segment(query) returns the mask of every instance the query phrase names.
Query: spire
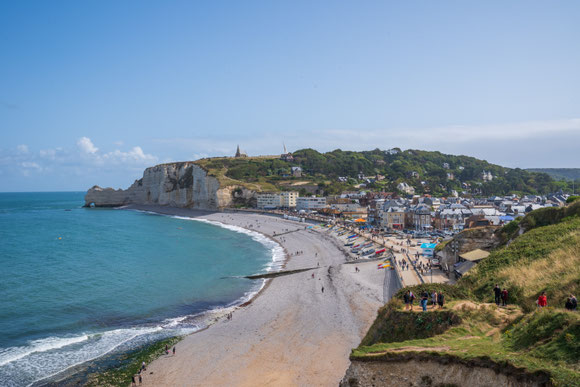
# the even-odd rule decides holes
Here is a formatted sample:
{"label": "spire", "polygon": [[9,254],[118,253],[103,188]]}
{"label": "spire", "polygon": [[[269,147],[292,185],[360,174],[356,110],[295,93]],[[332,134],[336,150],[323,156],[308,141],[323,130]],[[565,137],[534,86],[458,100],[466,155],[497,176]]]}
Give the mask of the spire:
{"label": "spire", "polygon": [[282,153],[287,154],[288,153],[284,142],[283,143],[283,148],[284,152]]}
{"label": "spire", "polygon": [[240,148],[238,143],[236,152],[235,157],[240,157],[241,155],[241,153]]}

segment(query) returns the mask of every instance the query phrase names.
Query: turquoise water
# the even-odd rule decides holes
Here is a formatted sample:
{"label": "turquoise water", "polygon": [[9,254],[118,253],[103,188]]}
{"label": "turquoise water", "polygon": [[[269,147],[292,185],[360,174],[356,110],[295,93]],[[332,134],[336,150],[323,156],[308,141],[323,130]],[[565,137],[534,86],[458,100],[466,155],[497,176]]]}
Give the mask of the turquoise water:
{"label": "turquoise water", "polygon": [[234,228],[229,229],[202,222],[126,210],[81,208],[84,193],[0,193],[0,385],[26,385],[115,350],[126,349],[150,339],[191,332],[204,326],[205,311],[230,306],[247,298],[261,286],[262,282],[233,277],[263,272],[272,266],[273,256],[279,253],[273,243],[257,234]]}

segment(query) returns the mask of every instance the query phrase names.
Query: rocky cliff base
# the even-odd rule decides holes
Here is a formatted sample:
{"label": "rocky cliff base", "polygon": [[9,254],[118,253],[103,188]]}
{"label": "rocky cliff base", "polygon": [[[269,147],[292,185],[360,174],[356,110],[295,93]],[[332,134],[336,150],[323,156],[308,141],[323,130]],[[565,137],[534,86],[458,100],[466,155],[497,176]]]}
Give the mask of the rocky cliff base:
{"label": "rocky cliff base", "polygon": [[88,191],[85,197],[85,207],[115,207],[133,204],[142,205],[157,205],[208,210],[215,210],[239,204],[246,204],[254,199],[256,193],[243,187],[233,186],[221,187],[217,178],[209,175],[205,169],[193,162],[178,162],[158,165],[145,170],[142,178],[136,181],[126,190],[121,189],[103,188],[95,186]]}
{"label": "rocky cliff base", "polygon": [[480,387],[497,386],[530,387],[551,386],[550,376],[543,373],[531,374],[511,366],[502,366],[484,359],[465,360],[444,356],[431,356],[427,354],[417,353],[415,354],[405,354],[375,361],[367,361],[353,360],[339,387],[364,387],[368,386],[379,387],[395,386],[424,387],[442,387],[461,386]]}

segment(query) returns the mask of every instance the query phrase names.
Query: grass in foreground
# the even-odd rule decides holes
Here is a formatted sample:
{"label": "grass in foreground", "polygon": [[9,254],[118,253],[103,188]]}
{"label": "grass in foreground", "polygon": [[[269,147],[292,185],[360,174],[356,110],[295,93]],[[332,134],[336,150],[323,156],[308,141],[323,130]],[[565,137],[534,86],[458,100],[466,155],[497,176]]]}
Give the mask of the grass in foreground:
{"label": "grass in foreground", "polygon": [[[446,356],[466,360],[482,360],[501,365],[523,368],[530,372],[547,372],[556,386],[580,385],[580,368],[578,362],[580,354],[580,344],[578,340],[580,327],[580,318],[579,314],[557,309],[547,309],[524,315],[519,307],[498,308],[494,305],[477,303],[462,300],[449,303],[446,312],[430,311],[426,313],[403,311],[399,303],[387,304],[383,309],[388,308],[392,309],[386,314],[388,319],[382,326],[387,327],[404,317],[408,320],[406,326],[407,336],[423,336],[419,338],[390,342],[373,341],[369,334],[363,341],[363,345],[352,351],[351,359],[358,360],[387,358],[404,354],[414,354],[421,353],[433,356]],[[437,314],[450,313],[455,315],[455,321],[462,320],[459,324],[442,327],[443,332],[426,338],[423,332],[417,332],[418,329],[425,329],[424,320],[436,321]],[[433,331],[438,328],[430,327]]]}

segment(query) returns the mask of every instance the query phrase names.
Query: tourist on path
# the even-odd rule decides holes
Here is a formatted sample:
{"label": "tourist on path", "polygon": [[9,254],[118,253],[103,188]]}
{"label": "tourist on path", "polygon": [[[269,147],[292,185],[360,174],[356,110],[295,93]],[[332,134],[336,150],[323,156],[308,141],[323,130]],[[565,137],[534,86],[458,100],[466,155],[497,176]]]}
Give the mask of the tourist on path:
{"label": "tourist on path", "polygon": [[139,383],[140,386],[142,383],[142,376],[140,373],[138,377]]}
{"label": "tourist on path", "polygon": [[577,300],[575,296],[571,294],[570,295],[566,302],[565,307],[567,310],[574,311],[577,309]]}
{"label": "tourist on path", "polygon": [[495,302],[498,307],[500,305],[501,295],[501,288],[496,284],[493,290],[494,292],[495,298]]}
{"label": "tourist on path", "polygon": [[432,302],[432,308],[435,309],[437,304],[437,294],[434,290],[431,296]]}
{"label": "tourist on path", "polygon": [[501,293],[502,306],[507,306],[508,300],[508,292],[506,288],[504,288]]}
{"label": "tourist on path", "polygon": [[426,291],[422,293],[421,302],[421,307],[422,305],[423,312],[427,312],[427,306],[429,295]]}
{"label": "tourist on path", "polygon": [[438,294],[437,301],[440,308],[441,310],[444,306],[444,296],[440,291]]}
{"label": "tourist on path", "polygon": [[537,304],[538,308],[542,308],[547,306],[547,297],[546,292],[542,292],[537,301]]}
{"label": "tourist on path", "polygon": [[175,355],[176,351],[176,347],[174,346],[172,349],[172,354]]}
{"label": "tourist on path", "polygon": [[410,309],[412,312],[413,308],[413,303],[415,298],[415,294],[414,296],[413,292],[409,291],[409,299]]}
{"label": "tourist on path", "polygon": [[133,374],[131,381],[131,386],[136,386],[135,374],[134,376]]}
{"label": "tourist on path", "polygon": [[403,295],[403,299],[405,306],[405,310],[408,310],[410,305],[410,292],[408,289],[407,292]]}

